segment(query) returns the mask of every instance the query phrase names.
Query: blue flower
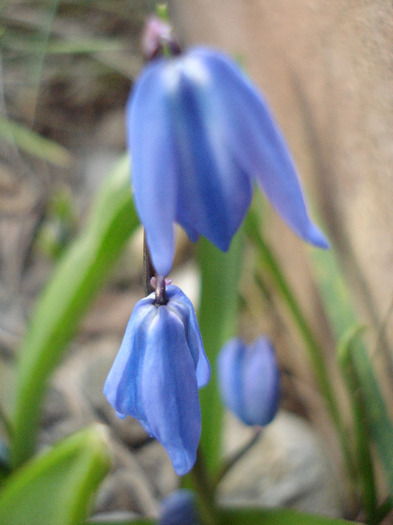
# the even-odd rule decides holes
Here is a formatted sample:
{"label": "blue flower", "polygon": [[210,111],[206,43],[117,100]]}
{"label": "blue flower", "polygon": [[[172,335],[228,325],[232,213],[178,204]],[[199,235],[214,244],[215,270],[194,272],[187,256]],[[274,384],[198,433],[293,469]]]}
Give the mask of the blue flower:
{"label": "blue flower", "polygon": [[131,416],[138,419],[149,434],[157,439],[166,449],[177,474],[182,475],[189,471],[194,464],[201,431],[201,418],[198,389],[208,383],[210,375],[210,366],[205,353],[194,309],[191,302],[178,287],[171,285],[167,287],[167,305],[156,306],[154,302],[154,293],[138,302],[131,315],[120,349],[107,378],[104,388],[105,395],[120,417]]}
{"label": "blue flower", "polygon": [[197,525],[200,521],[198,515],[194,494],[190,490],[180,489],[168,496],[162,503],[160,511],[160,518],[157,525]]}
{"label": "blue flower", "polygon": [[220,351],[218,358],[218,376],[220,391],[224,404],[228,408],[244,423],[248,425],[259,425],[264,426],[271,422],[277,412],[279,400],[279,374],[273,346],[268,338],[261,337],[247,347],[241,339],[236,338],[229,340]]}
{"label": "blue flower", "polygon": [[171,269],[174,253],[174,222],[179,223],[187,232],[191,240],[196,241],[201,234],[222,250],[228,250],[232,238],[243,220],[251,201],[253,182],[257,182],[279,214],[301,238],[319,247],[328,247],[326,239],[310,220],[294,165],[284,140],[274,121],[266,103],[248,79],[232,60],[218,52],[203,48],[195,48],[177,57],[156,59],[148,65],[135,85],[128,102],[126,119],[129,149],[131,153],[134,196],[137,210],[145,229],[153,263],[159,274],[167,275]]}

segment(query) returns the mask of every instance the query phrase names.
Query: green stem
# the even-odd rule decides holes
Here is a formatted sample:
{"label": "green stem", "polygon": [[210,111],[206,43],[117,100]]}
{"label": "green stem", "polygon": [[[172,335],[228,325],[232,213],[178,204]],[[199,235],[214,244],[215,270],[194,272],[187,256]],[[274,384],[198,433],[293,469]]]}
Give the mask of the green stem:
{"label": "green stem", "polygon": [[216,488],[218,484],[232,468],[259,440],[262,434],[262,427],[259,427],[252,436],[250,440],[236,452],[227,460],[222,464],[215,477],[213,484],[214,488]]}
{"label": "green stem", "polygon": [[246,233],[255,246],[263,264],[265,269],[269,274],[276,288],[279,292],[293,318],[296,325],[304,341],[305,345],[317,383],[325,401],[327,409],[340,437],[343,452],[349,472],[353,472],[353,463],[346,432],[340,413],[335,395],[327,374],[323,355],[312,331],[292,290],[281,269],[278,261],[270,248],[266,243],[260,233],[259,222],[257,217],[255,211],[251,210],[248,215],[245,224]]}
{"label": "green stem", "polygon": [[203,523],[207,525],[216,525],[217,523],[214,501],[214,488],[207,470],[205,461],[200,447],[199,447],[195,464],[190,474],[198,496],[199,508],[202,516]]}
{"label": "green stem", "polygon": [[[242,259],[242,232],[238,232],[232,242],[231,247],[228,253],[223,253],[205,239],[201,239],[198,246],[202,288],[199,312],[199,324],[206,353],[213,368],[214,367],[217,355],[224,343],[231,337],[235,335],[237,327],[237,312],[238,284]],[[218,390],[216,374],[212,373],[209,384],[200,390],[202,425],[201,446],[203,450],[207,468],[210,473],[215,471],[219,465],[222,447],[223,409]]]}

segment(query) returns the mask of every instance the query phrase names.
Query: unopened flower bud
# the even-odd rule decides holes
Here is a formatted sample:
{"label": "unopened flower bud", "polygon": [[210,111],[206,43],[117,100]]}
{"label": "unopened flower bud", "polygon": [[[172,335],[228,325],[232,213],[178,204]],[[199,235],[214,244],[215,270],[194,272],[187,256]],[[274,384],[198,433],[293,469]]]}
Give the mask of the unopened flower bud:
{"label": "unopened flower bud", "polygon": [[224,405],[229,409],[244,423],[248,425],[259,425],[264,426],[271,422],[277,412],[279,400],[279,374],[273,346],[268,337],[261,337],[250,345],[246,345],[241,339],[235,338],[227,342],[221,350],[218,359],[218,376],[220,391]]}

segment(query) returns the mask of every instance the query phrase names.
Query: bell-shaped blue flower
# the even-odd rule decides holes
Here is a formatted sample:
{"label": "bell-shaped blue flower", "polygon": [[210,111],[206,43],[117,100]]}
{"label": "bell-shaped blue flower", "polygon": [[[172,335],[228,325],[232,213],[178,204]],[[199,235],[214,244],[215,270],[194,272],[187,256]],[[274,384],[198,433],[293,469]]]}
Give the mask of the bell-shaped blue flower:
{"label": "bell-shaped blue flower", "polygon": [[201,431],[201,418],[198,389],[208,382],[210,375],[210,366],[205,353],[194,309],[191,302],[178,287],[171,285],[166,289],[167,304],[158,306],[155,303],[154,293],[139,301],[136,305],[129,320],[121,346],[104,386],[104,393],[120,417],[131,416],[138,419],[149,434],[157,439],[165,448],[178,475],[182,475],[189,471],[194,464]]}
{"label": "bell-shaped blue flower", "polygon": [[248,425],[257,425],[264,426],[271,422],[277,412],[279,400],[279,374],[273,346],[268,337],[260,337],[250,345],[246,345],[241,339],[235,338],[228,341],[221,350],[218,357],[218,377],[220,392],[225,406],[229,409],[244,423]]}
{"label": "bell-shaped blue flower", "polygon": [[257,182],[279,214],[301,238],[319,247],[328,247],[326,239],[309,219],[302,191],[290,153],[266,103],[253,85],[233,61],[221,53],[205,48],[194,48],[185,54],[171,58],[156,59],[146,67],[131,93],[127,108],[127,133],[132,162],[132,176],[136,209],[145,228],[153,263],[159,274],[167,275],[171,269],[174,253],[174,222],[179,223],[186,231],[193,242],[202,234],[224,252],[229,248],[231,240],[244,218],[251,201],[253,182]]}
{"label": "bell-shaped blue flower", "polygon": [[157,525],[197,525],[200,523],[194,494],[190,490],[180,489],[169,495],[162,503],[160,511],[160,518]]}

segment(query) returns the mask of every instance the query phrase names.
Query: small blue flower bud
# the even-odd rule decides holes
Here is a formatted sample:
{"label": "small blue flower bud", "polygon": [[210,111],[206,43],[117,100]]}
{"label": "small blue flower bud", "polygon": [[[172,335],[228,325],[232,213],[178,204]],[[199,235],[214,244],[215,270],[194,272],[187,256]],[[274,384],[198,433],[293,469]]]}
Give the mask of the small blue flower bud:
{"label": "small blue flower bud", "polygon": [[139,301],[132,312],[120,349],[104,385],[104,393],[120,417],[131,416],[138,419],[149,434],[157,439],[165,447],[177,474],[182,475],[188,472],[194,464],[201,431],[201,418],[198,389],[208,383],[210,376],[210,366],[205,353],[194,309],[191,302],[179,288],[170,284],[166,290],[167,303],[163,305],[155,305],[154,293]]}
{"label": "small blue flower bud", "polygon": [[277,412],[279,400],[279,374],[273,346],[268,337],[261,337],[253,343],[247,346],[241,339],[235,338],[228,341],[221,350],[218,357],[218,377],[220,392],[225,406],[229,409],[244,423],[248,425],[259,425],[264,426],[271,422]]}
{"label": "small blue flower bud", "polygon": [[153,264],[159,274],[167,275],[172,267],[174,252],[174,222],[181,224],[193,242],[202,235],[225,252],[245,216],[251,201],[253,183],[257,182],[277,212],[301,238],[319,247],[328,247],[326,239],[310,220],[294,164],[282,135],[275,122],[267,104],[249,80],[232,60],[223,54],[206,48],[192,48],[187,53],[171,58],[157,58],[147,65],[136,83],[128,101],[126,119],[128,143],[132,161],[132,178],[136,208],[145,229]]}
{"label": "small blue flower bud", "polygon": [[199,521],[195,499],[194,495],[191,491],[183,489],[184,490],[178,490],[166,498],[161,505],[160,516],[158,523],[158,525],[198,525]]}

